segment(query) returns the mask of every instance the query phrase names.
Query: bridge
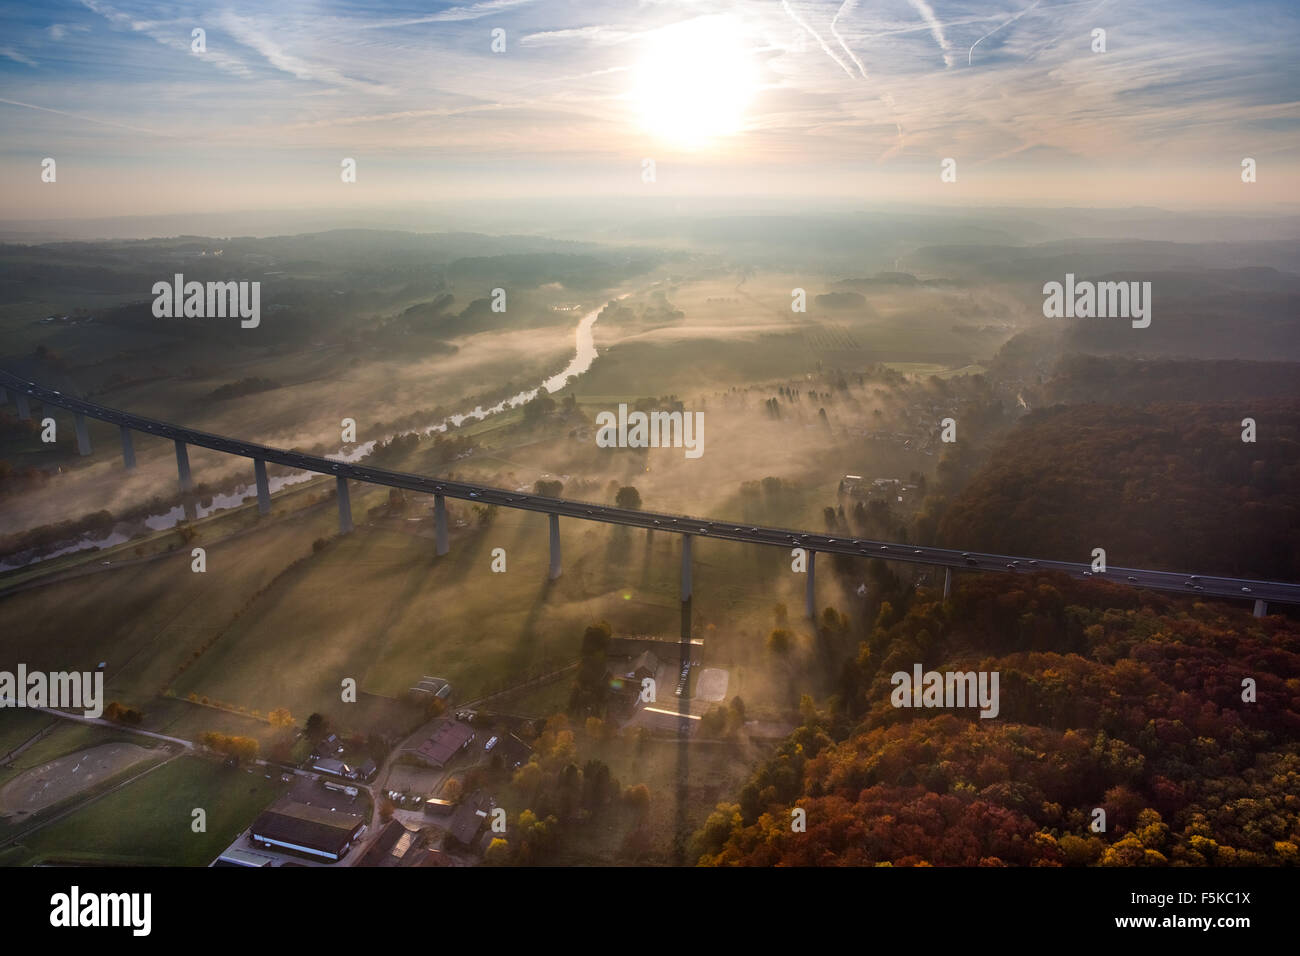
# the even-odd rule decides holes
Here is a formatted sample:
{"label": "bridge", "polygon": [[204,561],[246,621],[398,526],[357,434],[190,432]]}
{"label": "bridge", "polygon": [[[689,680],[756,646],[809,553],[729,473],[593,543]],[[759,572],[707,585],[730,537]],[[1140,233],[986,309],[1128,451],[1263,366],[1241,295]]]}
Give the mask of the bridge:
{"label": "bridge", "polygon": [[1269,602],[1291,605],[1300,604],[1300,584],[1109,566],[1105,572],[1093,572],[1091,563],[1041,559],[911,545],[633,509],[523,493],[491,486],[391,471],[258,444],[159,421],[90,402],[0,371],[0,406],[8,402],[11,391],[20,420],[30,420],[32,400],[72,412],[80,455],[91,454],[87,417],[119,426],[124,468],[135,469],[134,433],[173,441],[181,489],[188,490],[193,486],[187,447],[197,446],[252,459],[259,511],[269,514],[271,498],[266,468],[267,462],[336,478],[340,534],[354,529],[347,482],[356,481],[434,495],[435,551],[440,556],[449,553],[446,498],[548,514],[550,543],[550,580],[562,575],[560,517],[675,533],[682,537],[681,600],[687,607],[693,595],[691,546],[696,536],[792,549],[801,547],[807,553],[806,614],[815,617],[815,558],[818,553],[843,554],[944,568],[944,597],[949,595],[953,569],[1018,573],[1049,570],[1143,588],[1207,597],[1253,600],[1255,616],[1264,616]]}

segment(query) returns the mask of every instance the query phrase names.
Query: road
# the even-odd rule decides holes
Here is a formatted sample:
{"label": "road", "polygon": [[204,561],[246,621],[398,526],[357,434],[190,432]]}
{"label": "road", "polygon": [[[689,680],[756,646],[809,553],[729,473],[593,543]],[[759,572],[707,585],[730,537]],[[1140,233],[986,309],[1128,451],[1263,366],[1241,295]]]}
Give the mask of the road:
{"label": "road", "polygon": [[1213,597],[1244,599],[1300,605],[1300,584],[1111,566],[1103,573],[1093,573],[1090,561],[1079,562],[937,548],[722,521],[679,514],[626,509],[571,499],[544,497],[478,484],[392,471],[257,444],[139,416],[80,399],[0,371],[0,386],[39,401],[145,434],[315,473],[491,505],[640,528],[823,553],[838,553],[949,568],[1009,573],[1054,570],[1079,578],[1095,578],[1136,587]]}

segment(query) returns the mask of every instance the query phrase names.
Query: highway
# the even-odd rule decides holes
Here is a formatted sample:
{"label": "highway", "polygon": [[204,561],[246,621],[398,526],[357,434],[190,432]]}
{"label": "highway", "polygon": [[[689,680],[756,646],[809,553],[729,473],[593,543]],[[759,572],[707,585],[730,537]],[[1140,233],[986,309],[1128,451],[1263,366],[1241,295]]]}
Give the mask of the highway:
{"label": "highway", "polygon": [[1104,574],[1092,572],[1090,560],[1079,562],[954,550],[754,525],[669,513],[627,509],[570,499],[546,497],[483,485],[386,470],[257,444],[151,419],[107,407],[53,390],[0,371],[0,387],[36,400],[149,435],[310,472],[479,503],[634,527],[791,549],[797,547],[820,553],[835,553],[957,569],[1018,573],[1049,570],[1143,588],[1208,597],[1231,598],[1300,605],[1300,584],[1109,566]]}

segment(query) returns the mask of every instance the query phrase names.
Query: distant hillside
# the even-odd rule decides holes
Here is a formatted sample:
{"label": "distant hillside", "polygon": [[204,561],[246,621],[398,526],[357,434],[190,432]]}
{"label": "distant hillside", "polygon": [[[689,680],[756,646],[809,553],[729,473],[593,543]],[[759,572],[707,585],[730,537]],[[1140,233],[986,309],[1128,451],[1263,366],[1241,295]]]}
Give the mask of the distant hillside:
{"label": "distant hillside", "polygon": [[[1300,400],[1206,404],[1170,403],[1138,408],[1115,405],[1060,406],[1030,414],[993,449],[986,464],[953,500],[939,526],[939,539],[945,546],[1085,561],[1096,547],[1105,548],[1109,564],[1300,580]],[[1248,416],[1257,420],[1257,442],[1243,443],[1241,421]]]}
{"label": "distant hillside", "polygon": [[1127,359],[1113,356],[1069,355],[1059,361],[1051,377],[1041,388],[1031,390],[1030,401],[1036,405],[1091,402],[1133,404],[1161,401],[1239,401],[1245,399],[1300,398],[1300,363],[1221,360]]}
{"label": "distant hillside", "polygon": [[[719,805],[692,842],[693,858],[706,865],[1198,865],[1275,865],[1300,863],[1300,827],[1295,794],[1300,791],[1300,624],[1278,617],[1255,619],[1246,611],[1053,575],[964,577],[947,604],[926,591],[900,620],[886,604],[878,626],[844,674],[841,697],[827,714],[804,698],[803,723],[731,802]],[[914,662],[936,671],[998,671],[1000,714],[981,720],[976,711],[896,708],[890,702],[893,671],[911,672]],[[796,806],[806,813],[806,833],[791,827]],[[1245,677],[1255,681],[1255,703],[1242,701]],[[1105,832],[1092,830],[1098,808],[1105,812]]]}

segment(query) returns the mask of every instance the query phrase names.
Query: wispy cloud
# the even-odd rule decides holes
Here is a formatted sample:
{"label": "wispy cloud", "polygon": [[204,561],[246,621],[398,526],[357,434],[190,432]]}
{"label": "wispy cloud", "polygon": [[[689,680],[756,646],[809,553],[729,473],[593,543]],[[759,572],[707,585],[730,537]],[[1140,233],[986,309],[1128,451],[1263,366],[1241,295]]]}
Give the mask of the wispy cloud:
{"label": "wispy cloud", "polygon": [[256,51],[274,68],[300,79],[375,93],[389,94],[395,91],[383,84],[346,75],[328,63],[315,62],[289,52],[273,37],[281,35],[251,17],[242,16],[225,10],[217,20],[221,28],[238,42]]}
{"label": "wispy cloud", "polygon": [[909,2],[922,18],[943,53],[945,68],[952,67],[952,47],[945,34],[943,23],[939,20],[930,4],[924,0],[909,0]]}
{"label": "wispy cloud", "polygon": [[844,51],[851,59],[856,66],[863,79],[868,79],[867,74],[860,60],[853,52],[835,27],[840,17],[851,13],[857,5],[858,0],[845,0],[831,21],[830,30]]}
{"label": "wispy cloud", "polygon": [[852,79],[856,78],[852,70],[834,53],[830,47],[814,28],[810,25],[791,8],[787,0],[782,0],[782,6],[790,18],[816,41],[824,52]]}
{"label": "wispy cloud", "polygon": [[35,68],[39,66],[37,62],[29,57],[13,49],[12,47],[5,46],[0,48],[0,56],[25,65]]}

